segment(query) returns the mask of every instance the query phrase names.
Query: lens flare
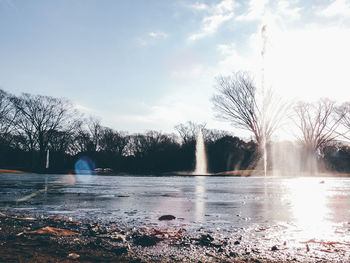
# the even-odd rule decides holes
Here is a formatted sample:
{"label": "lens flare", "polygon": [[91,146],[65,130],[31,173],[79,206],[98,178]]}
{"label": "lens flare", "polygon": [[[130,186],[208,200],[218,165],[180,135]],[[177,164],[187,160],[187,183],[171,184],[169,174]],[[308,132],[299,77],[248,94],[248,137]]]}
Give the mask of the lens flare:
{"label": "lens flare", "polygon": [[96,168],[95,162],[90,158],[86,156],[82,156],[75,164],[75,172],[77,180],[85,181],[90,180],[90,176],[94,173],[94,169]]}

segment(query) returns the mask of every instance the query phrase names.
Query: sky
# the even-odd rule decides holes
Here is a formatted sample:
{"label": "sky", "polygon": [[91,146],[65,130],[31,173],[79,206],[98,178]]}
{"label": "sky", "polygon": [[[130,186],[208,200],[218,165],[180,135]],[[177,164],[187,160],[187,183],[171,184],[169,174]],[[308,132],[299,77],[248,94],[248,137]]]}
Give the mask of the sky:
{"label": "sky", "polygon": [[216,77],[242,70],[250,71],[256,80],[260,79],[262,63],[261,52],[263,44],[261,29],[266,24],[266,49],[264,63],[266,84],[286,100],[297,99],[312,101],[324,96],[342,102],[350,100],[350,0],[319,0],[315,1],[281,0],[218,0],[214,1],[188,0],[50,0],[0,0],[0,88],[18,96],[21,92],[67,98],[73,102],[76,108],[88,115],[100,117],[103,125],[119,130],[134,132],[156,130],[173,133],[175,125],[189,121],[206,124],[208,128],[226,130],[239,134],[230,124],[217,120],[210,99],[215,93]]}

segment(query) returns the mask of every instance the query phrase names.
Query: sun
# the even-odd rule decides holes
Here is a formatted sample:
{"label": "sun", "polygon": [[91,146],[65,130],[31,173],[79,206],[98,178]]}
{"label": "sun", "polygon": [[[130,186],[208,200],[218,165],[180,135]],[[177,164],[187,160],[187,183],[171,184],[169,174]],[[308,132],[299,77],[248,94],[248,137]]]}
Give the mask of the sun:
{"label": "sun", "polygon": [[344,91],[348,89],[350,85],[350,78],[347,72],[347,65],[350,60],[350,52],[347,51],[350,44],[350,30],[345,28],[331,27],[324,28],[316,25],[308,26],[305,28],[283,30],[275,24],[268,24],[268,38],[264,61],[264,70],[266,86],[270,86],[284,97],[289,99],[294,98],[310,101],[314,101],[322,97],[326,97],[335,100],[344,101]]}

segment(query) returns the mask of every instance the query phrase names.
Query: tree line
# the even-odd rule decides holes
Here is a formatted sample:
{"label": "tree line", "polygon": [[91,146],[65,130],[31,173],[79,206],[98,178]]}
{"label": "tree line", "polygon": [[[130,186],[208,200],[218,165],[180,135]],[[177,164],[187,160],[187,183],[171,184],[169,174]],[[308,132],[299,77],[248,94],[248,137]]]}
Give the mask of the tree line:
{"label": "tree line", "polygon": [[[98,118],[86,116],[79,112],[68,99],[24,93],[16,96],[0,89],[0,168],[15,169],[38,172],[66,172],[74,169],[76,162],[82,158],[88,158],[94,162],[94,167],[111,168],[116,173],[136,173],[141,174],[164,173],[178,171],[193,171],[195,167],[195,147],[198,128],[202,129],[205,140],[209,172],[221,172],[233,170],[255,169],[262,157],[262,148],[265,147],[269,161],[273,153],[273,136],[284,125],[295,132],[295,140],[300,150],[300,158],[313,157],[315,161],[325,164],[325,167],[333,170],[350,172],[350,149],[346,142],[350,139],[350,103],[339,104],[328,99],[321,99],[314,103],[304,102],[286,102],[276,96],[271,89],[259,91],[251,75],[246,72],[237,72],[227,76],[222,76],[216,79],[217,89],[212,101],[218,118],[228,121],[236,128],[247,130],[252,134],[251,141],[244,140],[228,132],[205,128],[204,124],[189,122],[176,125],[173,133],[169,134],[151,130],[143,133],[133,134],[103,126]],[[50,153],[50,162],[49,171],[45,167],[48,149]],[[284,151],[293,151],[288,146]],[[304,169],[310,169],[306,162]],[[269,169],[273,168],[269,162]]]}
{"label": "tree line", "polygon": [[[350,130],[350,102],[346,102],[339,105],[336,101],[331,100],[327,98],[322,98],[315,102],[293,101],[284,101],[274,93],[271,88],[264,90],[259,90],[252,76],[249,72],[244,72],[240,71],[227,76],[221,76],[216,79],[216,93],[212,98],[213,105],[217,113],[217,117],[229,122],[235,127],[249,131],[252,135],[256,143],[260,158],[264,147],[269,152],[274,144],[272,137],[283,125],[287,125],[289,130],[292,131],[299,148],[301,157],[303,159],[311,157],[314,161],[334,170],[343,171],[350,171],[350,153],[348,143],[350,138],[349,134]],[[305,164],[305,170],[312,169]]]}
{"label": "tree line", "polygon": [[[175,126],[175,133],[169,134],[153,131],[148,131],[144,133],[132,134],[103,126],[98,118],[85,116],[77,110],[69,100],[25,93],[15,96],[0,89],[0,168],[17,169],[38,172],[66,172],[74,169],[75,164],[82,158],[88,158],[94,162],[94,167],[111,168],[116,173],[136,173],[140,174],[173,172],[174,171],[193,171],[195,166],[195,146],[198,129],[202,127],[207,149],[208,165],[211,172],[218,172],[236,169],[246,169],[250,164],[256,150],[256,145],[253,141],[247,142],[224,131],[206,129],[205,125],[188,122]],[[49,150],[50,169],[46,169],[47,150]]]}

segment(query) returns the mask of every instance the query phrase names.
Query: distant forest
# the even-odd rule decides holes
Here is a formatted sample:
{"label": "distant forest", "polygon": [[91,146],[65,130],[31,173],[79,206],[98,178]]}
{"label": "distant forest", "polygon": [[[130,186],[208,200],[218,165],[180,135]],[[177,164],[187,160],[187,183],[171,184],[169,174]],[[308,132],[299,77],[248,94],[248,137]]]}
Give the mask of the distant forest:
{"label": "distant forest", "polygon": [[[260,157],[258,144],[254,141],[245,141],[225,131],[207,129],[205,125],[189,122],[176,125],[172,134],[167,134],[151,130],[144,133],[132,134],[102,126],[99,119],[92,117],[86,117],[76,109],[70,101],[65,99],[39,95],[23,94],[17,97],[0,89],[0,169],[16,169],[31,172],[40,172],[59,173],[73,171],[79,160],[89,160],[91,168],[110,168],[115,173],[146,174],[153,174],[168,173],[176,171],[193,171],[195,167],[195,147],[198,128],[202,128],[206,147],[209,172],[222,172],[236,170],[253,169]],[[350,171],[350,147],[337,143],[325,145],[318,157],[332,169],[340,171]],[[49,150],[49,168],[46,169],[47,150]]]}

